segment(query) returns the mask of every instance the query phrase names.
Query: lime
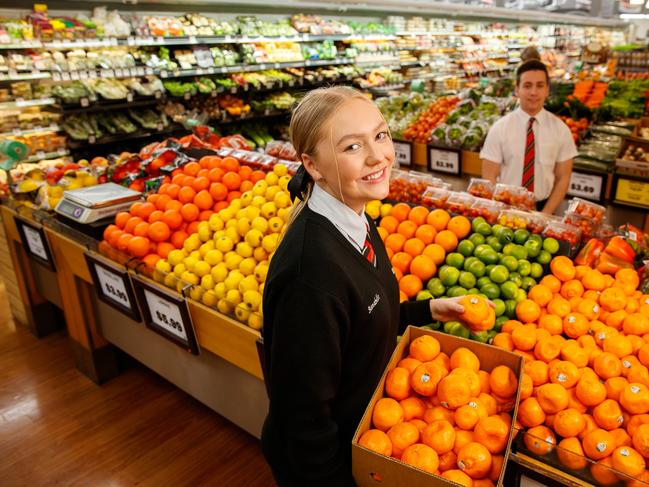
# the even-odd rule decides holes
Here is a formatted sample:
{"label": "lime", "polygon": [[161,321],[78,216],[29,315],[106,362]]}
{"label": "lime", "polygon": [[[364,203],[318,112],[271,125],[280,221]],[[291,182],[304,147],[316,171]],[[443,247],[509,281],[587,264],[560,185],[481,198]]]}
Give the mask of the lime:
{"label": "lime", "polygon": [[508,280],[509,276],[509,270],[503,265],[496,265],[490,272],[489,276],[493,283],[501,284]]}
{"label": "lime", "polygon": [[486,221],[478,224],[475,229],[476,232],[485,236],[487,236],[491,235],[492,231],[491,226]]}
{"label": "lime", "polygon": [[541,250],[538,257],[536,259],[537,262],[542,265],[546,265],[550,263],[552,256],[549,252],[545,250]]}
{"label": "lime", "polygon": [[494,328],[496,327],[493,328],[487,332],[488,334],[488,344],[491,344],[496,335],[500,332]]}
{"label": "lime", "polygon": [[482,234],[474,233],[469,236],[469,240],[476,246],[480,245],[485,243],[485,238]]}
{"label": "lime", "polygon": [[529,276],[531,272],[531,264],[526,260],[522,260],[522,259],[518,261],[518,266],[517,271],[521,276],[526,277],[524,276]]}
{"label": "lime", "polygon": [[467,289],[473,288],[476,284],[476,277],[471,272],[465,271],[461,271],[460,276],[458,280],[458,284],[464,288]]}
{"label": "lime", "polygon": [[505,315],[507,316],[511,319],[516,319],[516,308],[517,302],[513,299],[508,299],[504,301],[506,306]]}
{"label": "lime", "polygon": [[449,334],[463,338],[469,338],[470,334],[470,330],[461,323],[457,321],[451,321],[444,324],[444,332]]}
{"label": "lime", "polygon": [[479,331],[477,332],[471,332],[469,338],[472,340],[482,343],[487,343],[490,337],[490,336],[488,331]]}
{"label": "lime", "polygon": [[510,319],[506,314],[497,317],[496,320],[494,327],[495,330],[500,331],[504,323]]}
{"label": "lime", "polygon": [[476,283],[476,287],[481,288],[486,284],[491,284],[492,282],[487,275],[479,278]]}
{"label": "lime", "polygon": [[490,284],[486,284],[480,288],[481,293],[483,293],[489,299],[495,299],[499,297],[500,297],[500,289],[497,284],[492,283],[488,283]]}
{"label": "lime", "polygon": [[494,299],[493,302],[495,306],[495,313],[497,317],[501,316],[505,311],[505,302],[501,299]]}
{"label": "lime", "polygon": [[504,265],[510,272],[516,271],[518,264],[518,260],[514,257],[510,255],[504,255],[500,260],[500,264]]}
{"label": "lime", "polygon": [[441,267],[438,274],[442,284],[447,287],[454,286],[457,282],[459,278],[460,272],[457,268],[445,265]]}
{"label": "lime", "polygon": [[458,269],[462,268],[464,261],[464,256],[460,253],[456,252],[452,252],[447,255],[445,260],[446,264],[452,267],[454,267]]}
{"label": "lime", "polygon": [[487,223],[484,217],[479,216],[472,220],[472,228],[473,232],[477,232],[477,226],[483,223]]}
{"label": "lime", "polygon": [[447,295],[449,297],[456,297],[463,296],[467,294],[467,290],[460,286],[454,286],[449,289],[448,288]]}
{"label": "lime", "polygon": [[483,262],[488,265],[497,264],[499,261],[499,256],[497,252],[492,249],[488,251],[485,251],[479,259]]}
{"label": "lime", "polygon": [[531,264],[531,269],[530,276],[535,279],[542,277],[543,273],[543,269],[542,265],[536,262],[535,262]]}
{"label": "lime", "polygon": [[476,257],[472,256],[465,258],[464,264],[463,266],[464,270],[468,270],[468,267],[474,262],[479,261]]}
{"label": "lime", "polygon": [[469,257],[472,256],[475,249],[475,245],[469,240],[464,239],[466,240],[463,240],[458,244],[457,251],[465,257]]}
{"label": "lime", "polygon": [[535,241],[542,245],[543,241],[543,239],[540,235],[536,234],[531,234],[529,238],[527,239],[530,240]]}
{"label": "lime", "polygon": [[510,281],[515,283],[518,287],[520,287],[522,283],[522,276],[517,272],[511,272],[509,278]]}
{"label": "lime", "polygon": [[489,236],[486,241],[487,244],[492,248],[498,252],[502,250],[503,246],[500,242],[499,239],[494,236]]}
{"label": "lime", "polygon": [[433,298],[433,295],[427,290],[422,290],[417,293],[416,298],[417,301],[425,300],[429,300]]}
{"label": "lime", "polygon": [[[474,294],[477,295],[480,293],[479,289],[476,288],[476,287],[472,287],[474,288],[468,289],[467,294],[472,295]],[[482,296],[485,298],[486,298],[486,296]]]}
{"label": "lime", "polygon": [[530,232],[525,229],[517,229],[514,233],[514,239],[513,241],[517,244],[522,245],[529,238]]}
{"label": "lime", "polygon": [[484,243],[476,246],[474,252],[474,256],[478,258],[480,258],[480,257],[484,252],[493,250],[488,244]]}
{"label": "lime", "polygon": [[515,245],[511,252],[511,255],[516,258],[516,259],[521,260],[521,259],[526,260],[528,257],[527,249],[521,245]]}
{"label": "lime", "polygon": [[490,264],[485,267],[485,272],[487,276],[495,266],[495,264]]}
{"label": "lime", "polygon": [[551,254],[556,254],[559,250],[559,243],[555,238],[549,237],[550,238],[546,238],[543,242],[543,249]]}
{"label": "lime", "polygon": [[542,244],[536,240],[535,240],[530,239],[525,242],[524,247],[527,251],[530,258],[536,258],[539,254],[542,249]]}
{"label": "lime", "polygon": [[492,233],[496,236],[498,236],[501,231],[505,228],[507,228],[502,225],[497,223],[492,225]]}
{"label": "lime", "polygon": [[442,324],[440,321],[436,321],[428,325],[431,329],[435,330],[439,330],[441,328]]}
{"label": "lime", "polygon": [[514,235],[514,233],[512,229],[507,227],[503,227],[503,229],[499,232],[498,232],[497,236],[501,244],[505,245],[513,241]]}
{"label": "lime", "polygon": [[446,289],[441,280],[437,277],[429,280],[426,287],[429,292],[435,297],[440,297],[444,295],[446,291]]}
{"label": "lime", "polygon": [[428,330],[432,331],[433,329],[431,325],[425,325],[418,327],[421,329]]}
{"label": "lime", "polygon": [[521,288],[526,291],[528,291],[538,283],[532,278],[530,277],[524,277],[522,281],[522,283]]}
{"label": "lime", "polygon": [[515,247],[515,244],[511,243],[507,243],[503,248],[502,253],[505,255],[511,255],[512,252]]}
{"label": "lime", "polygon": [[517,303],[527,298],[527,294],[523,289],[519,288],[516,295],[515,300]]}
{"label": "lime", "polygon": [[519,288],[517,284],[511,281],[505,281],[500,287],[501,292],[502,296],[506,299],[514,299],[516,295]]}
{"label": "lime", "polygon": [[486,267],[484,263],[477,259],[470,263],[468,267],[466,265],[464,269],[473,274],[477,278],[481,278],[485,275]]}

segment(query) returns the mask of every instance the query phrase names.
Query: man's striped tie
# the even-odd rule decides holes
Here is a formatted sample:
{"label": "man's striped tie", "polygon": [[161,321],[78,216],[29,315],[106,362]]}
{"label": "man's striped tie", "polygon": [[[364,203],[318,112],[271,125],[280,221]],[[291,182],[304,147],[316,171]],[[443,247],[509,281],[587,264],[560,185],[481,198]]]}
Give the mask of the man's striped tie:
{"label": "man's striped tie", "polygon": [[535,144],[535,140],[533,126],[536,118],[532,117],[529,120],[527,131],[525,151],[524,162],[524,166],[522,180],[522,186],[532,192],[534,191],[534,182]]}

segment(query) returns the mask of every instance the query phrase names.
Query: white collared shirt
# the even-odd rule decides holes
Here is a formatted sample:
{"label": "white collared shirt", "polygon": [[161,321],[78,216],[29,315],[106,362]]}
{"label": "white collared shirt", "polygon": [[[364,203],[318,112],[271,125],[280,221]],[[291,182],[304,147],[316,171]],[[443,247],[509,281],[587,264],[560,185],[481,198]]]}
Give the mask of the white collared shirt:
{"label": "white collared shirt", "polygon": [[[551,193],[555,180],[554,168],[556,163],[573,159],[578,153],[569,128],[562,120],[543,108],[535,117],[533,128],[535,140],[534,191],[537,200],[546,200]],[[531,117],[519,107],[509,114],[500,119],[490,128],[479,157],[502,165],[498,181],[503,183],[520,186],[522,185],[523,166],[528,123]]]}
{"label": "white collared shirt", "polygon": [[307,204],[310,209],[326,218],[362,253],[366,238],[368,221],[364,212],[360,215],[316,184],[315,184]]}

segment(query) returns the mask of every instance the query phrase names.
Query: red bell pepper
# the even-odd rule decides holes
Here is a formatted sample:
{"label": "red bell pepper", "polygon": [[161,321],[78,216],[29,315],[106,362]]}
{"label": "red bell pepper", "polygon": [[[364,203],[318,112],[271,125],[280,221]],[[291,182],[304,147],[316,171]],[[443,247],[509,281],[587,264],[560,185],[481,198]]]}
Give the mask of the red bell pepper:
{"label": "red bell pepper", "polygon": [[635,256],[635,252],[629,243],[623,238],[619,236],[614,236],[616,237],[611,238],[604,251],[606,253],[612,256],[616,257],[629,263],[633,263]]}
{"label": "red bell pepper", "polygon": [[604,243],[600,240],[596,238],[591,238],[584,246],[575,259],[575,263],[578,265],[584,265],[592,267],[604,249]]}
{"label": "red bell pepper", "polygon": [[633,269],[633,265],[627,261],[618,257],[612,255],[606,252],[602,252],[599,257],[597,264],[597,270],[605,274],[615,275],[618,270],[625,268],[629,268]]}

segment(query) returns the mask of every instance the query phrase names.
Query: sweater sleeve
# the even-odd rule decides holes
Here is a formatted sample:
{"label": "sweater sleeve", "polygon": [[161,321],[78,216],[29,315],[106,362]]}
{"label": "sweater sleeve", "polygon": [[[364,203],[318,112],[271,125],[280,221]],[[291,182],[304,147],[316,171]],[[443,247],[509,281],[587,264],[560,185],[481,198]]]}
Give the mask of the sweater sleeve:
{"label": "sweater sleeve", "polygon": [[430,308],[430,300],[422,300],[420,301],[406,301],[400,304],[400,314],[399,333],[401,334],[408,325],[421,326],[429,324],[433,321],[432,318]]}
{"label": "sweater sleeve", "polygon": [[295,278],[281,294],[272,319],[273,335],[269,367],[270,413],[277,428],[281,443],[291,476],[299,481],[300,485],[319,486],[353,486],[349,453],[338,439],[338,427],[332,418],[331,404],[337,394],[341,375],[342,359],[342,341],[349,327],[349,318],[339,300],[301,280]]}

